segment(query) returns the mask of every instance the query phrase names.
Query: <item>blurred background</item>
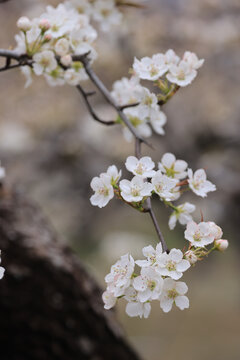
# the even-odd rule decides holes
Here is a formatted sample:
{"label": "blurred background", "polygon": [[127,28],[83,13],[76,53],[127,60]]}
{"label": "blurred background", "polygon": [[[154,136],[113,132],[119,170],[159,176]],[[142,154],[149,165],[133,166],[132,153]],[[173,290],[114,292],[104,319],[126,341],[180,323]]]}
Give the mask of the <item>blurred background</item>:
{"label": "blurred background", "polygon": [[[100,35],[97,44],[99,58],[93,67],[110,89],[115,80],[127,75],[134,57],[148,56],[172,48],[181,56],[185,50],[195,51],[200,58],[205,58],[205,63],[198,76],[191,86],[180,90],[164,108],[168,118],[165,137],[155,136],[152,141],[156,151],[143,147],[144,154],[158,161],[165,152],[173,152],[178,158],[186,160],[193,169],[202,167],[206,169],[210,180],[217,185],[218,191],[211,194],[204,200],[187,193],[182,199],[196,203],[195,221],[200,221],[202,211],[205,219],[214,221],[224,229],[224,237],[230,241],[230,247],[226,254],[214,253],[183,276],[189,287],[190,310],[182,312],[176,308],[169,314],[163,314],[158,304],[154,305],[149,320],[129,319],[124,311],[124,300],[117,308],[118,317],[130,341],[145,360],[172,359],[238,360],[240,355],[240,335],[239,226],[240,180],[239,175],[240,121],[240,4],[239,0],[148,0],[146,10],[128,10],[123,26],[110,33]],[[50,88],[42,78],[36,79],[30,88],[24,90],[24,79],[18,70],[0,73],[0,159],[7,172],[7,181],[16,185],[31,199],[39,204],[59,234],[62,242],[70,245],[103,287],[105,274],[120,255],[130,252],[135,256],[141,256],[141,247],[156,243],[157,239],[151,222],[147,215],[140,214],[115,200],[102,210],[91,206],[89,199],[91,192],[89,185],[92,178],[113,164],[123,168],[124,176],[128,176],[123,166],[126,157],[133,153],[133,144],[126,143],[119,127],[108,128],[96,123],[91,119],[79,94],[74,88],[69,86]],[[0,48],[15,47],[14,35],[17,31],[15,24],[18,17],[23,15],[38,16],[47,4],[57,4],[61,1],[29,0],[12,0],[0,5]],[[183,228],[179,224],[174,232],[168,229],[167,223],[170,212],[157,200],[153,204],[169,247],[184,247]],[[93,101],[97,110],[105,119],[112,119],[114,113],[97,95]]]}

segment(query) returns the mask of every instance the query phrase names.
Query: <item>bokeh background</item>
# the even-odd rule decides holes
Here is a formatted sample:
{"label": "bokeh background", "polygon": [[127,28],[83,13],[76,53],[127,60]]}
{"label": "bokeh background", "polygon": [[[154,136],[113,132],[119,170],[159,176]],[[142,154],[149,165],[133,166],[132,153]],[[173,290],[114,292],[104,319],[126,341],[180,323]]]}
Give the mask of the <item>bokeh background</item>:
{"label": "bokeh background", "polygon": [[[164,108],[168,118],[165,137],[155,136],[152,141],[156,151],[144,147],[144,153],[158,162],[164,152],[174,152],[178,158],[185,159],[194,170],[200,167],[206,168],[210,180],[217,184],[218,191],[209,195],[207,199],[203,200],[189,194],[184,199],[197,203],[198,209],[195,213],[195,220],[200,221],[202,211],[205,219],[216,221],[224,230],[224,237],[230,240],[230,248],[225,254],[215,253],[192,269],[183,277],[189,286],[190,309],[183,312],[175,308],[170,314],[163,314],[158,304],[154,305],[149,320],[129,319],[124,311],[124,301],[117,308],[118,317],[130,341],[146,360],[173,359],[238,360],[240,356],[240,334],[239,227],[240,179],[239,175],[240,121],[240,0],[148,0],[146,10],[130,10],[126,15],[124,24],[110,33],[100,35],[97,44],[100,59],[94,64],[94,68],[110,89],[115,80],[127,75],[134,56],[143,57],[172,48],[181,55],[186,50],[193,51],[205,59],[205,65],[192,85],[179,91]],[[90,180],[112,164],[122,167],[127,156],[133,153],[133,145],[124,141],[119,127],[108,128],[94,122],[86,111],[85,105],[75,89],[67,86],[51,88],[40,78],[36,79],[30,88],[24,90],[24,79],[18,70],[0,74],[0,159],[7,171],[7,181],[16,185],[29,197],[39,204],[59,234],[62,242],[70,245],[103,287],[104,277],[110,266],[122,254],[130,252],[135,256],[141,256],[140,248],[158,241],[148,216],[140,214],[116,201],[112,201],[107,207],[101,210],[90,206]],[[30,0],[13,0],[0,4],[0,48],[15,46],[16,19],[23,15],[38,16],[47,4],[56,4],[60,1]],[[169,212],[158,200],[154,206],[165,237],[170,247],[184,247],[183,228],[179,226],[172,233],[167,227]],[[115,115],[99,95],[93,101],[100,114],[108,120]]]}

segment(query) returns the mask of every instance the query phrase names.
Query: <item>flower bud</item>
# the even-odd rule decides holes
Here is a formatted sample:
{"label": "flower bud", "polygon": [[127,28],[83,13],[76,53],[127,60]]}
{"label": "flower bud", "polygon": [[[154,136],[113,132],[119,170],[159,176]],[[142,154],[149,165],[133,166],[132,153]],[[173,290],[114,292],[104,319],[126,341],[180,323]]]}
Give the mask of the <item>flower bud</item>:
{"label": "flower bud", "polygon": [[44,42],[48,42],[52,40],[52,35],[50,34],[46,34],[44,37]]}
{"label": "flower bud", "polygon": [[61,64],[67,67],[69,67],[72,63],[72,59],[71,55],[67,54],[69,55],[65,55],[60,58],[60,60]]}
{"label": "flower bud", "polygon": [[24,32],[25,32],[31,29],[31,25],[32,27],[30,20],[29,21],[28,17],[22,16],[24,17],[20,17],[17,22],[17,27]]}
{"label": "flower bud", "polygon": [[197,256],[195,255],[194,251],[190,250],[188,250],[185,254],[185,259],[189,261],[191,265],[195,264],[198,260]]}
{"label": "flower bud", "polygon": [[45,32],[46,31],[49,29],[50,29],[51,25],[49,21],[50,20],[45,19],[41,19],[39,23],[39,26],[41,30]]}
{"label": "flower bud", "polygon": [[228,240],[222,239],[218,239],[220,240],[216,240],[214,243],[215,246],[217,250],[224,252],[227,248],[228,248],[229,244]]}

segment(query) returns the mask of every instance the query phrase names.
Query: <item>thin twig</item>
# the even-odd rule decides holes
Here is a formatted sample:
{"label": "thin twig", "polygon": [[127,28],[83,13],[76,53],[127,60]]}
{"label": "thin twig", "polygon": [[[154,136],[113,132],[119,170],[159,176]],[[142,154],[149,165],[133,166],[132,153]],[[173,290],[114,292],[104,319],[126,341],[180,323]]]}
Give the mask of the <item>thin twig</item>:
{"label": "thin twig", "polygon": [[93,118],[95,120],[100,123],[108,126],[113,125],[117,124],[116,123],[115,121],[107,121],[100,119],[93,109],[93,108],[88,99],[88,97],[92,96],[93,94],[93,92],[88,93],[84,91],[82,87],[79,85],[77,85],[76,88],[78,89],[86,103],[88,110]]}
{"label": "thin twig", "polygon": [[90,65],[88,60],[87,55],[83,55],[80,59],[80,60],[83,64],[86,72],[91,80],[99,90],[108,103],[115,109],[120,117],[124,123],[128,128],[134,137],[138,139],[142,142],[146,144],[151,147],[151,146],[147,141],[137,134],[135,129],[134,127],[131,123],[128,118],[121,109],[115,101],[105,86],[92,69]]}

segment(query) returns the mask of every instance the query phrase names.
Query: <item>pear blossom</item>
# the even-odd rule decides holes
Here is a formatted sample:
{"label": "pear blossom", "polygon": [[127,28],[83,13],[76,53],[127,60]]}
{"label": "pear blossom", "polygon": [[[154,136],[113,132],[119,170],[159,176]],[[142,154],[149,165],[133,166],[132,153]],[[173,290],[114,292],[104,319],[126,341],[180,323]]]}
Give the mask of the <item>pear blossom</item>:
{"label": "pear blossom", "polygon": [[151,109],[149,116],[149,121],[153,129],[156,133],[160,135],[164,135],[165,133],[163,126],[166,124],[167,120],[166,114],[158,109]]}
{"label": "pear blossom", "polygon": [[199,196],[204,197],[206,197],[208,192],[211,192],[216,190],[216,186],[211,182],[207,180],[206,173],[203,169],[198,169],[193,175],[193,173],[192,169],[188,169],[188,180],[189,186],[192,191]]}
{"label": "pear blossom", "polygon": [[218,250],[222,252],[223,252],[228,248],[229,244],[228,240],[224,239],[217,239],[219,240],[215,240],[214,244],[217,250]]}
{"label": "pear blossom", "polygon": [[182,282],[177,282],[170,278],[166,278],[165,280],[164,278],[163,290],[162,294],[160,298],[160,306],[165,313],[169,312],[172,308],[173,304],[175,303],[177,307],[181,310],[185,310],[183,309],[189,308],[189,299],[184,295],[187,293],[188,289],[186,283]]}
{"label": "pear blossom", "polygon": [[181,225],[185,225],[192,220],[192,216],[190,214],[195,211],[196,207],[195,205],[187,202],[183,204],[178,206],[177,206],[171,215],[169,219],[169,223],[168,224],[170,229],[172,230],[175,228],[177,221],[178,220]]}
{"label": "pear blossom", "polygon": [[147,156],[143,157],[140,159],[138,159],[134,156],[129,156],[127,159],[125,164],[128,171],[132,172],[134,175],[139,176],[143,178],[149,178],[155,175],[156,171],[152,169],[154,169],[155,165],[151,158]]}
{"label": "pear blossom", "polygon": [[196,54],[192,52],[186,51],[184,54],[183,59],[191,68],[197,70],[203,65],[204,61],[204,59],[201,59],[199,60]]}
{"label": "pear blossom", "polygon": [[143,248],[142,250],[143,256],[144,256],[148,259],[146,260],[136,260],[135,263],[140,267],[146,267],[153,266],[157,265],[157,259],[162,255],[163,251],[161,243],[158,243],[155,250],[151,245],[150,245]]}
{"label": "pear blossom", "polygon": [[164,55],[164,60],[166,65],[168,65],[168,69],[171,64],[177,65],[180,61],[179,55],[178,57],[175,52],[173,51],[175,50],[169,49]]}
{"label": "pear blossom", "polygon": [[183,254],[181,250],[177,249],[173,249],[172,248],[169,254],[165,253],[158,257],[157,262],[156,270],[160,275],[164,276],[168,276],[175,280],[177,280],[181,278],[183,274],[184,270],[185,271],[191,266],[189,261],[185,259],[183,259]]}
{"label": "pear blossom", "polygon": [[106,291],[102,294],[102,298],[104,303],[104,307],[107,311],[108,310],[115,306],[117,299],[112,292],[107,290],[108,291]]}
{"label": "pear blossom", "polygon": [[80,82],[88,79],[88,75],[86,73],[84,68],[80,67],[81,68],[75,68],[77,69],[71,68],[67,69],[64,73],[64,78],[67,84],[75,86],[77,86]]}
{"label": "pear blossom", "polygon": [[211,235],[213,235],[214,236],[214,240],[218,240],[222,238],[223,232],[221,228],[213,222],[212,221],[208,221],[210,222],[207,222],[210,227],[210,231]]}
{"label": "pear blossom", "polygon": [[94,20],[100,23],[101,30],[105,31],[105,32],[110,30],[110,28],[114,25],[118,25],[120,24],[122,19],[122,15],[117,8],[114,0],[107,0],[109,1],[101,0],[95,0],[94,4],[93,5],[93,10],[92,15]]}
{"label": "pear blossom", "polygon": [[143,57],[140,61],[136,58],[134,58],[133,69],[136,74],[142,79],[148,80],[152,80],[152,81],[156,80],[168,71],[168,66],[165,62],[165,59],[163,54],[156,54],[151,57],[153,58],[147,57]]}
{"label": "pear blossom", "polygon": [[158,197],[165,199],[166,201],[170,201],[172,199],[172,195],[171,190],[174,189],[178,182],[178,181],[179,180],[170,178],[167,176],[162,174],[162,173],[159,169],[154,176],[151,181],[153,186],[153,190],[160,196]]}
{"label": "pear blossom", "polygon": [[90,0],[69,0],[71,1],[67,1],[64,3],[66,7],[66,8],[70,9],[69,8],[77,10],[79,14],[85,14],[89,16],[91,15],[92,11],[92,6],[89,1]]}
{"label": "pear blossom", "polygon": [[36,53],[33,57],[34,64],[33,65],[33,70],[36,75],[41,75],[45,72],[49,72],[49,73],[57,68],[57,61],[56,61],[54,53],[51,51],[47,50],[39,53]]}
{"label": "pear blossom", "polygon": [[215,235],[212,231],[212,229],[210,225],[206,222],[201,222],[198,224],[193,221],[190,221],[187,225],[187,227],[184,233],[185,238],[189,241],[190,241],[191,245],[195,247],[203,247],[209,244],[213,243],[214,239],[215,239]]}
{"label": "pear blossom", "polygon": [[139,316],[140,318],[145,317],[143,318],[148,318],[151,310],[151,304],[148,302],[143,303],[137,300],[138,293],[131,285],[130,287],[126,289],[124,297],[124,299],[128,301],[128,303],[126,306],[126,311],[127,315],[131,317],[135,317]]}
{"label": "pear blossom", "polygon": [[177,65],[171,64],[169,67],[169,71],[166,76],[166,77],[170,82],[178,85],[179,86],[184,87],[192,83],[192,82],[195,78],[197,75],[197,71],[190,66],[187,62],[183,61],[182,61]]}
{"label": "pear blossom", "polygon": [[138,103],[142,97],[142,92],[143,87],[140,84],[140,80],[137,76],[133,76],[129,79],[125,77],[124,77],[120,80],[115,81],[113,85],[111,95],[120,106],[131,104]]}
{"label": "pear blossom", "polygon": [[68,55],[70,43],[69,42],[66,38],[61,38],[56,42],[55,46],[55,50],[57,54],[57,55],[62,56],[66,55],[67,53]]}
{"label": "pear blossom", "polygon": [[125,201],[130,202],[137,202],[142,201],[144,197],[152,196],[151,195],[151,193],[153,189],[152,183],[144,182],[143,178],[135,175],[131,181],[125,180],[125,179],[120,181],[120,185],[121,195]]}
{"label": "pear blossom", "polygon": [[107,170],[106,175],[108,175],[109,176],[111,180],[111,184],[114,185],[118,182],[121,177],[122,171],[118,171],[117,167],[114,165],[110,166],[109,166]]}
{"label": "pear blossom", "polygon": [[61,64],[67,67],[70,67],[68,66],[72,65],[72,58],[70,54],[66,54],[66,55],[61,56],[60,60]]}
{"label": "pear blossom", "polygon": [[140,276],[135,277],[133,280],[133,285],[134,289],[139,292],[138,293],[137,298],[140,302],[145,303],[146,301],[158,299],[161,293],[163,285],[163,278],[156,272],[154,268],[150,267],[142,267]]}
{"label": "pear blossom", "polygon": [[48,30],[51,26],[50,22],[46,19],[45,20],[44,18],[40,20],[39,23],[39,27],[43,32],[44,30],[44,32]]}
{"label": "pear blossom", "polygon": [[189,261],[191,265],[193,265],[198,261],[198,257],[197,256],[193,250],[189,250],[184,254],[184,258]]}
{"label": "pear blossom", "polygon": [[31,22],[28,17],[24,16],[22,17],[20,17],[17,22],[17,27],[24,32],[25,32],[31,29],[32,24],[31,23]]}
{"label": "pear blossom", "polygon": [[170,153],[165,153],[162,157],[161,162],[158,163],[158,168],[165,174],[169,177],[171,177],[177,179],[182,179],[186,177],[187,176],[187,172],[186,170],[188,166],[187,162],[183,160],[176,160],[176,158],[174,154]]}
{"label": "pear blossom", "polygon": [[[124,112],[133,126],[134,126],[138,135],[145,137],[149,137],[152,135],[152,131],[150,127],[147,123],[147,120],[145,115],[141,110],[141,105],[140,105],[133,107],[124,109]],[[133,137],[128,128],[124,127],[125,132],[125,135],[126,139],[131,141]]]}
{"label": "pear blossom", "polygon": [[94,177],[91,182],[90,186],[95,192],[95,194],[91,196],[90,201],[93,206],[97,206],[100,208],[105,207],[108,203],[114,196],[114,192],[113,187],[111,184],[111,178],[109,175],[105,174],[100,174],[100,177]]}
{"label": "pear blossom", "polygon": [[135,266],[134,260],[131,255],[127,254],[124,254],[113,266],[112,264],[111,270],[109,274],[105,276],[105,280],[108,285],[107,290],[109,291],[116,297],[122,296],[127,288],[130,286],[131,282],[131,278],[134,270],[134,266]]}

